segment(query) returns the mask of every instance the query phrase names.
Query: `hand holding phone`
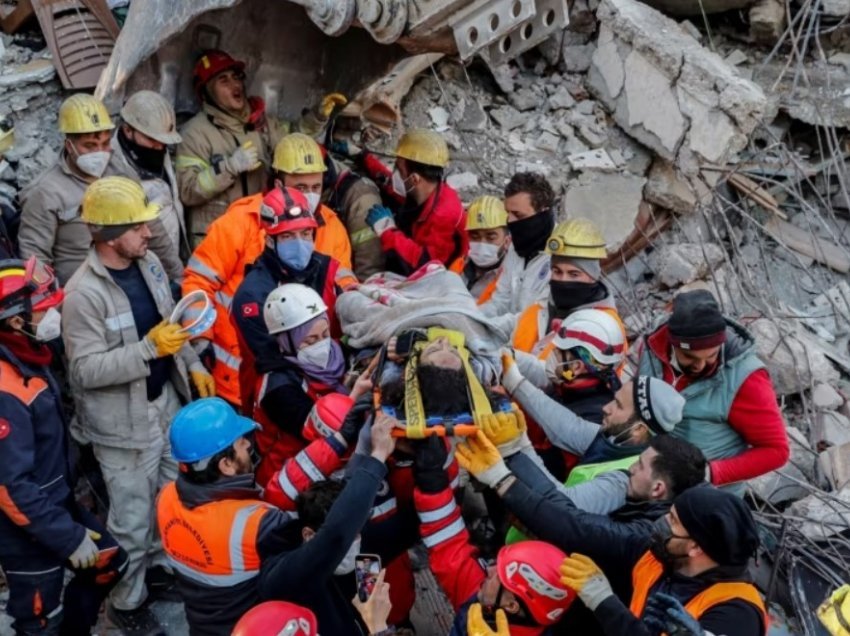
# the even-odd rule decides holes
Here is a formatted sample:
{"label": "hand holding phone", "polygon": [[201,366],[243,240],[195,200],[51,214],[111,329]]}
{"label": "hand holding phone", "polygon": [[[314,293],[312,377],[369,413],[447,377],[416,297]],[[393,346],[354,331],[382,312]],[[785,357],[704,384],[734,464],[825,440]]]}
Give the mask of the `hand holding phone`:
{"label": "hand holding phone", "polygon": [[358,599],[363,603],[367,602],[375,587],[378,576],[381,570],[381,561],[379,555],[375,554],[358,554],[355,558],[355,574]]}

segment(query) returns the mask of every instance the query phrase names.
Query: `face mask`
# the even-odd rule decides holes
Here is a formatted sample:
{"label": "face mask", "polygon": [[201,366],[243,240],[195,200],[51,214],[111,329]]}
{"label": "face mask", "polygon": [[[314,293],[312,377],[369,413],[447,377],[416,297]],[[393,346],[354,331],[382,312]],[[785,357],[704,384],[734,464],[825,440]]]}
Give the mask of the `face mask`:
{"label": "face mask", "polygon": [[500,263],[502,256],[502,251],[499,246],[484,242],[471,242],[469,248],[469,256],[473,263],[480,268],[485,269],[492,268]]}
{"label": "face mask", "polygon": [[358,537],[351,546],[346,554],[336,568],[334,572],[335,575],[344,575],[349,574],[354,571],[355,566],[356,556],[360,553],[361,545],[361,539]]}
{"label": "face mask", "polygon": [[308,192],[310,193],[305,193],[305,197],[308,203],[311,214],[315,214],[320,202],[321,195],[318,193]]}
{"label": "face mask", "polygon": [[165,147],[161,149],[150,148],[139,144],[124,135],[123,130],[118,135],[119,142],[136,165],[141,169],[160,176],[163,172],[165,156],[167,151]]}
{"label": "face mask", "polygon": [[406,185],[406,180],[402,176],[397,168],[394,168],[392,175],[392,188],[394,192],[400,196],[405,197],[407,196],[408,192]]}
{"label": "face mask", "polygon": [[36,341],[43,342],[48,342],[54,340],[60,336],[61,328],[61,313],[51,306],[46,312],[36,327],[34,336]]}
{"label": "face mask", "polygon": [[631,424],[624,430],[610,437],[610,441],[614,444],[617,445],[625,443],[629,441],[632,433],[635,429],[643,425],[643,422],[636,418],[633,418]]}
{"label": "face mask", "polygon": [[305,269],[309,263],[314,249],[313,241],[301,239],[290,239],[283,241],[276,241],[276,253],[281,262],[294,270],[301,271]]}
{"label": "face mask", "polygon": [[510,232],[514,248],[518,255],[524,258],[528,258],[535,255],[543,250],[554,227],[554,213],[550,210],[546,210],[524,219],[507,223]]}
{"label": "face mask", "polygon": [[669,543],[672,539],[690,539],[690,537],[673,534],[672,530],[666,518],[662,517],[656,521],[655,528],[651,535],[650,544],[649,548],[652,553],[662,564],[665,570],[675,570],[678,563],[687,557],[687,555],[678,555],[670,553],[667,547]]}
{"label": "face mask", "polygon": [[332,341],[329,337],[298,350],[296,357],[299,363],[324,369],[327,365],[331,352]]}
{"label": "face mask", "polygon": [[605,298],[607,291],[604,285],[600,282],[591,283],[550,280],[550,296],[553,306],[563,312],[569,312],[576,308]]}
{"label": "face mask", "polygon": [[86,174],[99,179],[105,171],[111,157],[111,152],[105,151],[98,151],[82,155],[77,155],[76,160],[76,164],[79,169]]}

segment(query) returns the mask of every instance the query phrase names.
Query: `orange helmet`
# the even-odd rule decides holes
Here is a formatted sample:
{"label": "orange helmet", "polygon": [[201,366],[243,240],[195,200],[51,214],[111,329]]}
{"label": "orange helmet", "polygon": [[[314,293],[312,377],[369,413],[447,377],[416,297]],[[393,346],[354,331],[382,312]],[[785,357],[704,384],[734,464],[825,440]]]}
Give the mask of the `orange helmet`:
{"label": "orange helmet", "polygon": [[319,226],[310,210],[308,201],[302,192],[294,188],[284,187],[274,187],[263,199],[260,208],[260,215],[261,225],[268,235],[273,236],[284,232],[302,229],[315,229]]}
{"label": "orange helmet", "polygon": [[317,620],[313,612],[308,609],[289,602],[279,601],[266,601],[254,607],[243,615],[234,627],[232,636],[255,636],[264,635],[287,636],[317,636]]}
{"label": "orange helmet", "polygon": [[43,311],[61,304],[64,298],[64,292],[58,285],[52,269],[40,262],[34,256],[27,260],[12,259],[0,260],[0,320],[19,314],[27,314],[33,311]]}
{"label": "orange helmet", "polygon": [[197,61],[193,71],[193,85],[197,95],[200,96],[207,83],[216,75],[227,70],[233,70],[242,75],[244,80],[245,63],[235,59],[225,52],[220,50],[213,49],[205,51],[201,57]]}

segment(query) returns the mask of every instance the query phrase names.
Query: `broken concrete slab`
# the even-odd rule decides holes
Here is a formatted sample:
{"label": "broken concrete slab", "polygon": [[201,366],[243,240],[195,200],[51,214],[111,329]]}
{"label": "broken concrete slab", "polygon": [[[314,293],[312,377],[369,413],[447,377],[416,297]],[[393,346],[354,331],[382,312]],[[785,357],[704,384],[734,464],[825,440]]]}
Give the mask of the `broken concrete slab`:
{"label": "broken concrete slab", "polygon": [[850,14],[850,0],[822,0],[820,6],[821,10],[824,15],[832,17],[843,18]]}
{"label": "broken concrete slab", "polygon": [[572,73],[582,73],[587,71],[590,66],[593,53],[595,49],[595,45],[591,44],[585,44],[583,45],[565,45],[563,48],[563,63],[566,70]]}
{"label": "broken concrete slab", "polygon": [[754,40],[763,44],[772,44],[776,43],[785,30],[786,23],[785,2],[778,0],[757,0],[750,9],[749,13],[750,33]]}
{"label": "broken concrete slab", "polygon": [[577,103],[564,85],[560,85],[557,89],[548,99],[548,105],[553,110],[572,108]]}
{"label": "broken concrete slab", "polygon": [[462,172],[450,175],[446,178],[446,182],[454,189],[459,191],[464,190],[474,189],[478,187],[478,177],[476,174],[469,172]]}
{"label": "broken concrete slab", "polygon": [[512,105],[518,110],[522,112],[533,110],[537,107],[540,101],[540,96],[535,92],[528,88],[522,88],[509,94],[508,97]]}
{"label": "broken concrete slab", "polygon": [[56,69],[50,59],[39,58],[41,59],[35,59],[27,63],[6,68],[0,76],[0,88],[16,87],[32,83],[44,83],[49,81],[54,78],[56,74]]}
{"label": "broken concrete slab", "polygon": [[617,166],[608,153],[603,149],[598,149],[569,155],[567,159],[574,170],[590,170],[615,171]]}
{"label": "broken concrete slab", "polygon": [[813,447],[818,448],[833,446],[839,446],[845,444],[850,443],[850,419],[839,413],[834,411],[820,411],[816,416],[812,425],[810,433],[810,439]]}
{"label": "broken concrete slab", "polygon": [[815,407],[820,410],[838,410],[844,403],[844,399],[840,393],[829,384],[821,383],[817,383],[812,392],[812,401]]}
{"label": "broken concrete slab", "polygon": [[788,463],[779,470],[769,472],[747,481],[747,487],[750,492],[761,500],[776,505],[799,500],[805,497],[812,491],[801,484],[797,481],[807,482],[806,476],[793,464]]}
{"label": "broken concrete slab", "polygon": [[690,283],[705,277],[723,261],[724,255],[723,250],[715,243],[705,242],[701,244],[691,243],[679,243],[663,245],[655,249],[649,257],[649,266],[664,287],[671,288]]}
{"label": "broken concrete slab", "polygon": [[527,121],[527,118],[515,108],[509,105],[505,105],[490,110],[490,115],[503,130],[509,131],[522,125]]}
{"label": "broken concrete slab", "polygon": [[582,173],[577,185],[568,188],[563,201],[563,213],[566,218],[589,218],[602,230],[609,253],[615,252],[634,231],[634,224],[642,205],[642,190],[647,179],[627,174]]}
{"label": "broken concrete slab", "polygon": [[830,447],[820,454],[818,461],[819,467],[829,482],[833,489],[838,490],[846,488],[850,483],[850,442],[842,445]]}
{"label": "broken concrete slab", "polygon": [[[826,538],[840,532],[844,532],[850,524],[850,487],[846,487],[827,498],[823,495],[813,494],[792,504],[787,509],[790,514],[800,517],[804,517],[808,520],[797,526],[798,531],[808,538],[813,539]],[[833,499],[838,499],[838,504]]]}
{"label": "broken concrete slab", "polygon": [[676,170],[671,163],[658,158],[653,162],[648,175],[648,179],[644,192],[647,201],[680,214],[687,214],[693,211],[697,204],[698,200],[693,188]]}

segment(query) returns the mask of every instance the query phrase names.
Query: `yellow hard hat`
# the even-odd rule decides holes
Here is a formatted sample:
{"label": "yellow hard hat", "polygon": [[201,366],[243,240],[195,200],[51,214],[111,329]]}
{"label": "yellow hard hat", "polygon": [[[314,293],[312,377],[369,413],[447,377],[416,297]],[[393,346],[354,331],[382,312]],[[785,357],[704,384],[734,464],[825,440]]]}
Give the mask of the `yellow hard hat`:
{"label": "yellow hard hat", "polygon": [[395,156],[423,164],[443,168],[449,163],[449,151],[445,141],[441,135],[433,131],[425,129],[411,129],[404,134],[399,141]]}
{"label": "yellow hard hat", "polygon": [[467,211],[467,230],[482,230],[499,228],[507,226],[507,212],[501,199],[491,195],[484,195],[475,199],[470,205]]}
{"label": "yellow hard hat", "polygon": [[61,105],[59,111],[59,131],[64,134],[80,134],[111,130],[115,127],[106,108],[102,102],[91,95],[84,93],[80,93],[69,96]]}
{"label": "yellow hard hat", "polygon": [[0,156],[14,146],[14,127],[10,121],[0,117]]}
{"label": "yellow hard hat", "polygon": [[292,133],[283,137],[274,149],[273,168],[277,171],[289,174],[311,174],[325,172],[327,168],[324,162],[320,147],[316,141],[304,133]]}
{"label": "yellow hard hat", "polygon": [[129,178],[117,176],[110,176],[99,179],[88,186],[83,196],[81,217],[84,222],[94,225],[106,226],[145,223],[156,218],[160,209],[159,204],[149,203],[141,185]]}
{"label": "yellow hard hat", "polygon": [[596,225],[587,219],[579,218],[559,223],[554,229],[547,243],[546,252],[551,255],[589,259],[604,259],[607,255],[604,237]]}

